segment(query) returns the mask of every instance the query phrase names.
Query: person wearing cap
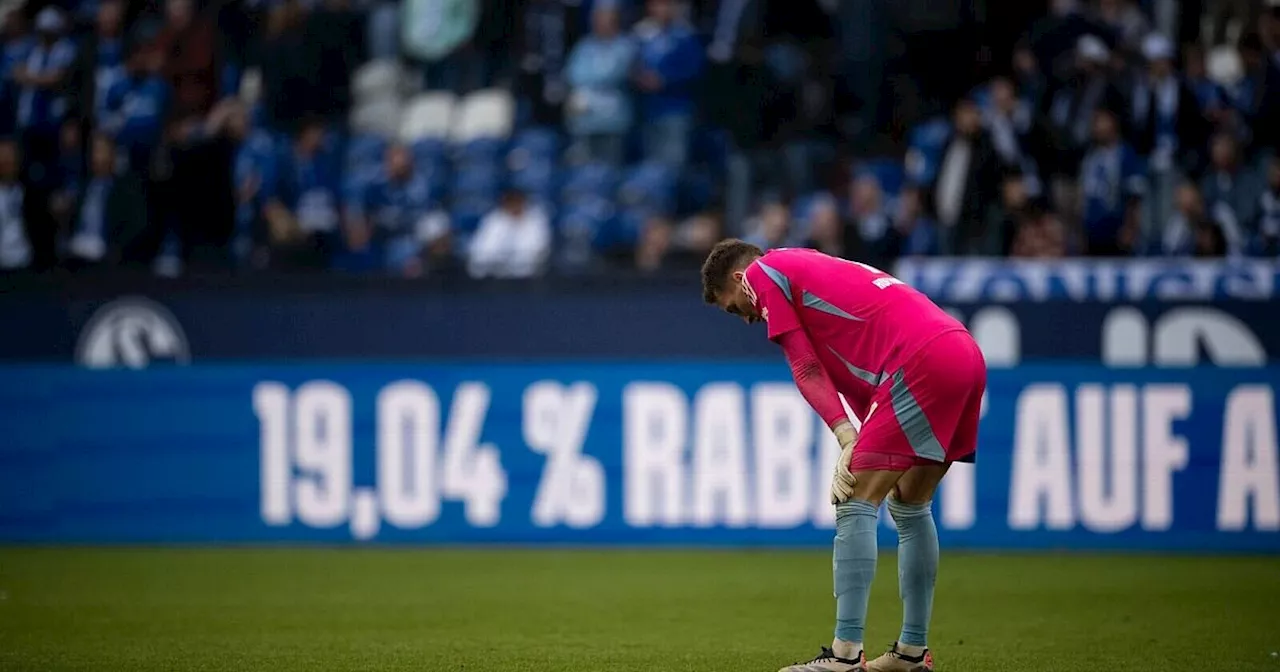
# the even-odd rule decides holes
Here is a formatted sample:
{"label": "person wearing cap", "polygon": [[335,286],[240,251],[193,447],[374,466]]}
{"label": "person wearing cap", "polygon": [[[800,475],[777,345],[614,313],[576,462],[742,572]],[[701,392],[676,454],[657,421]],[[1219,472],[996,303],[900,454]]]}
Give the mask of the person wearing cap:
{"label": "person wearing cap", "polygon": [[1151,34],[1142,43],[1142,53],[1147,65],[1146,73],[1136,78],[1129,103],[1128,136],[1137,152],[1149,157],[1149,176],[1151,191],[1146,202],[1145,227],[1147,231],[1158,231],[1172,214],[1174,191],[1183,174],[1195,174],[1202,168],[1209,125],[1199,106],[1196,94],[1173,68],[1174,48],[1170,40],[1159,34]]}
{"label": "person wearing cap", "polygon": [[1111,79],[1109,69],[1111,53],[1106,43],[1096,35],[1085,35],[1078,40],[1075,52],[1075,64],[1066,82],[1051,94],[1048,115],[1050,137],[1055,151],[1054,160],[1048,168],[1053,175],[1073,175],[1090,141],[1094,114],[1099,109],[1123,109],[1125,97]]}
{"label": "person wearing cap", "polygon": [[36,15],[38,41],[26,58],[14,71],[14,80],[20,86],[17,111],[17,126],[22,132],[28,172],[33,179],[42,183],[52,178],[53,169],[59,153],[59,133],[66,114],[65,82],[75,58],[76,51],[74,43],[64,37],[65,22],[60,10],[48,6]]}

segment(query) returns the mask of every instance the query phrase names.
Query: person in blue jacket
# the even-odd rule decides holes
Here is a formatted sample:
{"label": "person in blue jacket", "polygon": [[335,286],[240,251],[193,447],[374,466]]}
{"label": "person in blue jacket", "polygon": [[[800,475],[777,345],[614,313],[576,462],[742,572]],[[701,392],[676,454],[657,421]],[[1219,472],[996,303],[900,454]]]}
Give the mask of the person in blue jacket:
{"label": "person in blue jacket", "polygon": [[634,28],[638,51],[637,63],[633,72],[633,81],[640,93],[643,124],[645,158],[680,168],[687,161],[694,116],[694,89],[702,74],[705,63],[702,47],[691,26],[679,20],[674,0],[648,0],[647,17]]}

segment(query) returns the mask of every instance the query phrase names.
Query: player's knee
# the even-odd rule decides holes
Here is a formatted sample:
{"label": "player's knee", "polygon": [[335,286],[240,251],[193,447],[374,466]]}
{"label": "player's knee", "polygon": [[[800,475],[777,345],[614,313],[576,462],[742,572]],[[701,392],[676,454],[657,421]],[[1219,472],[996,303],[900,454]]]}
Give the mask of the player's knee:
{"label": "player's knee", "polygon": [[902,505],[915,506],[927,505],[932,502],[933,494],[932,489],[925,491],[921,491],[908,485],[900,483],[895,485],[890,494],[889,499],[891,506],[895,503]]}
{"label": "player's knee", "polygon": [[896,525],[901,527],[918,518],[931,514],[931,499],[923,502],[905,502],[898,499],[896,490],[887,498],[887,508]]}
{"label": "player's knee", "polygon": [[868,501],[878,505],[891,493],[897,480],[901,477],[903,472],[880,471],[853,472],[856,480],[853,490],[853,499]]}

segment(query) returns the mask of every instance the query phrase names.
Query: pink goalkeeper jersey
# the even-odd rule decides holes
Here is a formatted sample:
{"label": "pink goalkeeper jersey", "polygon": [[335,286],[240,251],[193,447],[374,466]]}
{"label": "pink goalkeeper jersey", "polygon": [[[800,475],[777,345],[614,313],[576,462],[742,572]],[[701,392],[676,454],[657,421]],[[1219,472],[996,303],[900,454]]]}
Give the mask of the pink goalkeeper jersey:
{"label": "pink goalkeeper jersey", "polygon": [[945,332],[966,328],[918,291],[877,268],[830,256],[813,250],[783,248],[768,252],[745,269],[743,285],[767,324],[768,337],[774,341],[787,332],[803,328],[837,391],[846,397],[856,415],[863,416],[873,390],[927,342]]}

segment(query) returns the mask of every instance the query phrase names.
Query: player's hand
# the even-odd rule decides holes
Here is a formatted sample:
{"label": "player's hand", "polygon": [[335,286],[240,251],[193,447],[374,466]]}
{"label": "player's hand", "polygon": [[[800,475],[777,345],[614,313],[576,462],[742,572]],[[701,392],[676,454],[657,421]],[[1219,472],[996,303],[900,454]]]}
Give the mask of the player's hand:
{"label": "player's hand", "polygon": [[833,430],[841,446],[841,451],[835,467],[831,485],[831,499],[833,506],[852,499],[854,488],[857,482],[849,467],[852,457],[852,453],[856,442],[857,434],[850,422],[846,420],[838,424]]}

